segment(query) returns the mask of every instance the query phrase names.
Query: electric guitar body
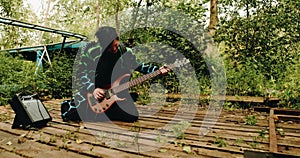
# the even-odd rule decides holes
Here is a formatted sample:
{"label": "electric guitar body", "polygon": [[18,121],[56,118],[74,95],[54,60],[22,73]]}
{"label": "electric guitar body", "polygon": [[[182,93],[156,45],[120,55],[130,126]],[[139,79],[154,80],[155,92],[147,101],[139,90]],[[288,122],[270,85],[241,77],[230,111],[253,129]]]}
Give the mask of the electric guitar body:
{"label": "electric guitar body", "polygon": [[92,111],[96,113],[102,113],[108,110],[114,103],[118,101],[122,101],[126,99],[124,98],[120,98],[115,94],[113,92],[113,88],[116,87],[120,86],[121,81],[125,78],[130,76],[130,74],[124,74],[116,80],[106,89],[105,90],[105,97],[101,100],[97,100],[92,93],[87,93],[87,98],[88,104]]}

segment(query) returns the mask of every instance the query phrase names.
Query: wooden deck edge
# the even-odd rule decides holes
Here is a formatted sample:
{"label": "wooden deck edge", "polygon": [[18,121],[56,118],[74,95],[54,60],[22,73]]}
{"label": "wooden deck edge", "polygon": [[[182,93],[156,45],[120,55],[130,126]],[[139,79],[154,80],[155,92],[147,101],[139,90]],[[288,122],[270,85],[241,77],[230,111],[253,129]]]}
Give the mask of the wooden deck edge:
{"label": "wooden deck edge", "polygon": [[244,153],[244,158],[300,158],[300,156],[285,154],[286,153],[272,152],[256,151],[249,150],[245,150]]}
{"label": "wooden deck edge", "polygon": [[269,145],[269,151],[272,152],[276,152],[278,151],[277,142],[276,132],[274,118],[274,110],[272,109],[270,109],[269,120],[269,142],[270,140]]}
{"label": "wooden deck edge", "polygon": [[[232,102],[237,102],[254,103],[276,103],[280,101],[280,99],[276,97],[265,97],[247,96],[233,96],[227,95],[223,96],[219,96],[205,95],[192,94],[188,96],[194,96],[192,97],[197,98],[197,95],[199,96],[199,98],[203,100],[204,99],[210,100],[213,96],[215,99],[219,99],[221,100],[225,99],[225,101]],[[169,99],[179,99],[183,98],[187,96],[186,94],[166,94],[166,98]],[[157,94],[157,96],[161,96],[161,94]],[[156,96],[156,94],[153,95]]]}

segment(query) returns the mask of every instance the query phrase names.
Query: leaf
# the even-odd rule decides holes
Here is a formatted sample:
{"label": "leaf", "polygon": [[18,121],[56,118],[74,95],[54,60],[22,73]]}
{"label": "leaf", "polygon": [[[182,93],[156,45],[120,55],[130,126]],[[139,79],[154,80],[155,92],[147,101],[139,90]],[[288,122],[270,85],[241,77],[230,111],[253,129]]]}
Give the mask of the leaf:
{"label": "leaf", "polygon": [[79,144],[81,144],[83,141],[79,139],[76,139],[76,143]]}
{"label": "leaf", "polygon": [[187,153],[191,153],[192,151],[191,146],[183,146],[183,151]]}
{"label": "leaf", "polygon": [[13,144],[11,143],[13,142],[9,141],[5,144],[8,145],[9,145],[9,146]]}
{"label": "leaf", "polygon": [[160,149],[159,152],[164,153],[168,151],[167,149]]}

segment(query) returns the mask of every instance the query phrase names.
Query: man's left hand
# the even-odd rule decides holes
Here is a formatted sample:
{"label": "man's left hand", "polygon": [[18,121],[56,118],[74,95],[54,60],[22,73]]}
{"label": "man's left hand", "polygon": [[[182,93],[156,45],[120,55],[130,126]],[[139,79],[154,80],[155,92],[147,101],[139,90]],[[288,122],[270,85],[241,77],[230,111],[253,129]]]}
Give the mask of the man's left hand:
{"label": "man's left hand", "polygon": [[159,70],[161,71],[162,75],[164,75],[170,71],[172,71],[166,66],[162,66],[162,68],[161,66]]}

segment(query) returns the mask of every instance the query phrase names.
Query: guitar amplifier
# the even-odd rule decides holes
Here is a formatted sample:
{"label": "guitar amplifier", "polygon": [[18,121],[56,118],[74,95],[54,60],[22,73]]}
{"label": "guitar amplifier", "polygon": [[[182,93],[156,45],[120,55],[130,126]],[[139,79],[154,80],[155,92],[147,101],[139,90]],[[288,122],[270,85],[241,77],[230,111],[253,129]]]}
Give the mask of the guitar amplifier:
{"label": "guitar amplifier", "polygon": [[46,126],[48,122],[52,120],[52,118],[44,105],[40,100],[38,94],[29,95],[17,94],[13,96],[13,97],[9,102],[16,115],[13,123],[12,128],[21,128],[26,129],[34,127],[38,128],[39,127]]}

